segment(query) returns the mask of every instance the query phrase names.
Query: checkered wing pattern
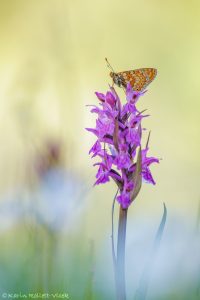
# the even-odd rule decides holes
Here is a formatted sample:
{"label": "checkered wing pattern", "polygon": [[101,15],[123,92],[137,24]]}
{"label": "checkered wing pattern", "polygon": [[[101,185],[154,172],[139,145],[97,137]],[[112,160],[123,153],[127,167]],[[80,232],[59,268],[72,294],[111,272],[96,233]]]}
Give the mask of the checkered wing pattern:
{"label": "checkered wing pattern", "polygon": [[157,74],[157,70],[153,68],[142,68],[138,69],[127,71],[116,73],[117,76],[122,79],[125,84],[124,83],[125,87],[129,81],[132,87],[134,91],[142,91],[153,81]]}

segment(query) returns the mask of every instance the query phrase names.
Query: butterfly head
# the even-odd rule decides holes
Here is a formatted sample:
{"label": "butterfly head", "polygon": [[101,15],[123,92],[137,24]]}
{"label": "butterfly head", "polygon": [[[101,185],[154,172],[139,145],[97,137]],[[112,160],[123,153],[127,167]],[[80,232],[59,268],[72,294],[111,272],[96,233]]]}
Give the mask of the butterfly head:
{"label": "butterfly head", "polygon": [[115,73],[114,72],[110,72],[111,79],[112,78],[113,78]]}

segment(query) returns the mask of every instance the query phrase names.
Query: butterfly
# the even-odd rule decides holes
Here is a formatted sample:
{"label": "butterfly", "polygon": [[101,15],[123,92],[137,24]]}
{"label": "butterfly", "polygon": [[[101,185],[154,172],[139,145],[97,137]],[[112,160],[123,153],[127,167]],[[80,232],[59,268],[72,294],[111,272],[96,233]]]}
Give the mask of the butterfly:
{"label": "butterfly", "polygon": [[126,88],[129,81],[131,85],[133,89],[133,90],[141,92],[142,91],[153,81],[157,74],[157,70],[154,68],[143,68],[127,71],[115,73],[113,69],[109,63],[107,59],[106,60],[109,68],[111,68],[112,72],[110,72],[110,75],[113,80],[113,83],[119,86],[119,87],[123,87]]}

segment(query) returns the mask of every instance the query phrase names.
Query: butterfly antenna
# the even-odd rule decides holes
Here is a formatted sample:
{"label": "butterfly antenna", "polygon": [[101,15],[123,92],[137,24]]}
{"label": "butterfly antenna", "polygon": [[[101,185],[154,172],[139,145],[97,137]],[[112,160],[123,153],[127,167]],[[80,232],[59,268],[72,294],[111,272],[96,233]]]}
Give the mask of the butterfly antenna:
{"label": "butterfly antenna", "polygon": [[114,73],[114,70],[109,62],[107,58],[105,58],[108,68],[110,68]]}

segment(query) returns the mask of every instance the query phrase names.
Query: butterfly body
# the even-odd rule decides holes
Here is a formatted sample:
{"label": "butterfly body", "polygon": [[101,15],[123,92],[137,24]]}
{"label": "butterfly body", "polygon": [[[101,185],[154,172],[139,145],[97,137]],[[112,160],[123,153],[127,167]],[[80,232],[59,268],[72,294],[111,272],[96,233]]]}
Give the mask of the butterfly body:
{"label": "butterfly body", "polygon": [[142,91],[153,81],[157,74],[157,70],[154,68],[140,68],[142,69],[138,69],[127,71],[115,73],[116,72],[111,72],[110,75],[112,78],[114,83],[120,87],[122,87],[126,88],[126,87],[129,81],[134,91]]}

